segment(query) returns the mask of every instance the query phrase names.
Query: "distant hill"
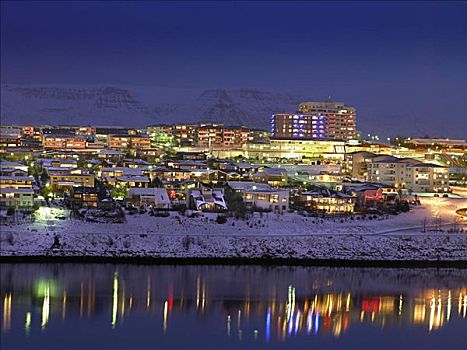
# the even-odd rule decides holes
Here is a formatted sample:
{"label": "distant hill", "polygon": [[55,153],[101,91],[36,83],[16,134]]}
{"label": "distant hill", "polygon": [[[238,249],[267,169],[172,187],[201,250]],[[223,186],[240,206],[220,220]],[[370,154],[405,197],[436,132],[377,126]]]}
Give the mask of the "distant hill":
{"label": "distant hill", "polygon": [[207,90],[158,88],[150,89],[113,87],[115,86],[97,87],[35,86],[2,85],[1,98],[1,108],[2,124],[89,124],[102,125],[141,126],[157,123],[212,121],[233,125],[241,125],[269,129],[270,117],[275,112],[294,111],[303,98],[284,94],[270,93],[249,89],[228,90],[220,89]]}
{"label": "distant hill", "polygon": [[[1,84],[1,124],[23,124],[27,125],[60,124],[76,125],[83,124],[142,127],[150,124],[163,123],[214,121],[230,125],[242,125],[270,130],[270,118],[273,113],[294,112],[300,102],[320,99],[315,96],[300,96],[275,92],[268,92],[255,89],[200,89],[153,87],[91,86],[52,86],[48,85],[34,86]],[[431,121],[403,112],[384,110],[380,111],[374,107],[360,106],[350,101],[344,101],[357,109],[357,127],[364,133],[378,134],[385,137],[402,134],[416,136],[424,136],[465,137],[466,129],[464,125],[437,120]]]}

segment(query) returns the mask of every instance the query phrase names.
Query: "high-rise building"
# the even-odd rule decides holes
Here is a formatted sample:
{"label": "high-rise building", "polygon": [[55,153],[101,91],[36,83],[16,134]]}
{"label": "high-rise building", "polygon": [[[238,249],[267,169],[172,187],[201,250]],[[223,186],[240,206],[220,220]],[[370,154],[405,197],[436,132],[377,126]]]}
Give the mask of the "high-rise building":
{"label": "high-rise building", "polygon": [[300,104],[297,113],[281,114],[273,114],[271,121],[271,133],[273,138],[294,139],[315,139],[338,140],[348,140],[356,138],[356,112],[355,108],[346,106],[340,102],[334,102],[329,100],[322,102],[305,102]]}
{"label": "high-rise building", "polygon": [[300,104],[298,110],[302,113],[310,114],[314,116],[325,116],[326,118],[325,132],[326,138],[331,139],[347,140],[356,138],[356,109],[353,107],[345,106],[345,104],[341,102],[335,102],[330,99],[322,102],[305,102]]}

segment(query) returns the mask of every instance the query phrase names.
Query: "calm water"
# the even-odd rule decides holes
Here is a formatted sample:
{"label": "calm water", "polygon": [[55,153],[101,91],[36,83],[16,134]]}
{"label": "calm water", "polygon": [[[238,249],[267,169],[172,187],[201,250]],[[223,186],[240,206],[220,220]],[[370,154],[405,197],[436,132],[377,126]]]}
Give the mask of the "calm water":
{"label": "calm water", "polygon": [[251,348],[290,349],[329,349],[346,348],[365,349],[467,349],[467,270],[451,269],[398,269],[298,267],[222,266],[174,266],[67,264],[1,264],[1,349],[247,349]]}

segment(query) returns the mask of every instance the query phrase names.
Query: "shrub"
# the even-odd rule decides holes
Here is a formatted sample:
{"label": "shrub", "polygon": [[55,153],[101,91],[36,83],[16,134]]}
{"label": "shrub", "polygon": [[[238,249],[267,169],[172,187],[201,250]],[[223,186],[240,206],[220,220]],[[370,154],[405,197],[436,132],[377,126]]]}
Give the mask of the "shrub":
{"label": "shrub", "polygon": [[7,238],[7,242],[12,246],[14,245],[15,241],[14,235],[11,233],[9,233]]}
{"label": "shrub", "polygon": [[168,217],[171,215],[167,212],[169,211],[163,210],[154,210],[153,212],[153,216],[158,217]]}
{"label": "shrub", "polygon": [[181,216],[185,216],[185,215],[187,208],[185,204],[181,204],[177,205],[174,205],[172,208],[177,211],[178,211]]}
{"label": "shrub", "polygon": [[52,245],[52,248],[59,248],[61,246],[60,239],[60,235],[56,234],[55,236],[54,234],[54,241]]}
{"label": "shrub", "polygon": [[228,209],[237,219],[240,218],[245,218],[246,214],[246,205],[240,195],[228,187],[226,187],[224,192],[224,196]]}
{"label": "shrub", "polygon": [[223,224],[227,222],[227,218],[226,217],[222,215],[218,215],[216,219],[216,222],[219,224]]}
{"label": "shrub", "polygon": [[191,244],[194,243],[194,239],[192,237],[186,236],[182,239],[182,244],[186,252],[187,251],[188,251],[190,247]]}

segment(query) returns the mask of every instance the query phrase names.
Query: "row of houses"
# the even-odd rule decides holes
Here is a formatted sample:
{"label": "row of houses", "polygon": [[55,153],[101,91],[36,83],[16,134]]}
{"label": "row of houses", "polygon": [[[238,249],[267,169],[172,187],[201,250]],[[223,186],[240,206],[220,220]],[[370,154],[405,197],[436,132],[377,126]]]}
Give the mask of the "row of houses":
{"label": "row of houses", "polygon": [[198,186],[187,189],[185,198],[181,201],[171,195],[171,190],[166,188],[133,188],[129,190],[128,203],[137,206],[151,207],[161,209],[168,209],[177,204],[184,203],[187,208],[204,211],[223,211],[229,209],[223,194],[227,190],[232,191],[240,196],[248,209],[253,210],[262,210],[280,213],[289,211],[292,202],[295,208],[300,208],[313,212],[333,214],[345,214],[352,213],[358,208],[376,207],[385,203],[393,203],[399,199],[399,194],[395,188],[380,184],[350,184],[345,188],[345,192],[331,190],[324,187],[316,187],[312,190],[306,191],[294,191],[288,188],[275,188],[263,183],[258,183],[250,181],[229,181],[222,187],[214,187]]}
{"label": "row of houses", "polygon": [[38,127],[28,126],[9,126],[0,128],[0,146],[6,148],[30,147],[47,149],[64,150],[94,151],[107,148],[119,150],[141,150],[150,149],[154,146],[161,146],[160,141],[174,145],[174,140],[177,145],[204,147],[230,147],[242,145],[257,138],[268,138],[268,133],[260,130],[254,130],[241,126],[227,126],[217,123],[201,123],[197,124],[153,125],[143,129],[107,127],[73,126],[42,126]]}
{"label": "row of houses", "polygon": [[[421,192],[434,189],[441,192],[448,181],[445,168],[411,159],[402,159],[386,155],[378,155],[365,152],[357,152],[351,155],[346,164],[351,176],[344,176],[338,169],[325,173],[300,175],[300,172],[284,167],[278,167],[214,158],[208,159],[202,154],[185,154],[155,163],[136,157],[130,157],[122,151],[108,149],[83,158],[72,152],[46,152],[35,156],[34,162],[27,162],[30,166],[35,165],[42,180],[35,185],[35,179],[28,174],[28,167],[23,163],[16,162],[17,169],[8,165],[7,161],[3,162],[0,184],[5,188],[37,190],[39,186],[49,186],[54,193],[68,194],[76,206],[96,207],[98,186],[102,186],[108,189],[122,189],[122,198],[128,196],[129,202],[158,206],[155,199],[165,191],[164,200],[171,202],[169,206],[182,203],[194,209],[202,208],[206,210],[223,209],[221,205],[213,199],[222,197],[226,187],[240,194],[247,207],[281,212],[289,210],[291,205],[313,211],[332,213],[346,213],[381,202],[394,201],[408,184]],[[20,206],[23,202],[23,193],[8,194],[3,190],[2,196],[10,207],[17,197]],[[164,188],[162,192],[154,188]]]}
{"label": "row of houses", "polygon": [[[316,186],[311,191],[289,183],[289,173],[284,169],[255,164],[241,163],[218,159],[205,160],[195,159],[171,159],[155,164],[136,158],[121,158],[122,154],[118,153],[118,159],[113,159],[95,157],[82,161],[72,157],[36,158],[36,164],[40,172],[46,175],[46,182],[40,185],[50,187],[52,191],[66,193],[75,206],[96,207],[98,202],[96,181],[107,189],[118,188],[126,189],[129,203],[157,207],[161,206],[165,208],[182,203],[196,210],[226,209],[227,204],[220,206],[221,201],[213,200],[223,196],[226,187],[240,195],[248,208],[283,212],[289,210],[291,204],[310,210],[331,213],[344,213],[353,212],[356,207],[366,206],[376,201],[386,201],[391,198],[386,194],[390,192],[397,194],[397,189],[383,183],[377,185],[359,184],[342,184],[343,178],[339,178],[341,183],[339,190]],[[14,179],[15,189],[27,188],[34,193],[33,184],[35,179],[28,175],[24,165],[22,169],[18,169]],[[6,173],[12,171],[5,167],[1,182],[4,188],[12,181]],[[325,175],[315,175],[316,181],[324,179]],[[28,177],[23,179],[20,175]],[[6,193],[1,197],[7,197]],[[12,199],[8,205],[12,205]]]}
{"label": "row of houses", "polygon": [[[283,213],[289,210],[289,190],[273,188],[266,184],[251,182],[239,182],[235,181],[228,182],[222,187],[214,187],[200,186],[187,189],[184,203],[187,208],[200,211],[226,211],[228,207],[225,197],[225,191],[228,189],[238,194],[242,198],[245,203],[247,208],[264,210]],[[160,209],[167,209],[172,207],[175,203],[180,205],[180,202],[173,198],[170,194],[170,189],[162,188],[133,188],[129,190],[128,199],[129,204],[141,206],[148,206]]]}

